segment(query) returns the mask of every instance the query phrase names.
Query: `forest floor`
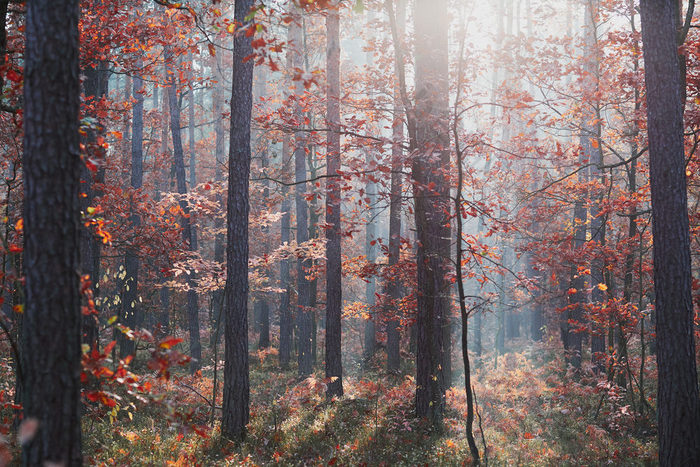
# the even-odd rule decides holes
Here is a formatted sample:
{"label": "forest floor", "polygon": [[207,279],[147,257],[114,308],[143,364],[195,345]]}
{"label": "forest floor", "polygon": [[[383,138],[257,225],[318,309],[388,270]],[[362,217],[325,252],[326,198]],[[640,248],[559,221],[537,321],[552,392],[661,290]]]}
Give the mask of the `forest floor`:
{"label": "forest floor", "polygon": [[[345,397],[329,404],[324,397],[325,384],[319,375],[299,381],[293,371],[279,372],[275,351],[251,354],[251,422],[246,440],[238,445],[221,440],[217,423],[210,425],[211,408],[205,400],[212,396],[212,368],[205,368],[201,375],[173,377],[155,387],[163,396],[159,403],[146,404],[134,410],[122,408],[109,414],[84,416],[84,449],[87,463],[96,465],[468,465],[472,462],[465,436],[466,403],[461,375],[456,375],[453,388],[447,392],[447,407],[442,431],[431,430],[413,416],[415,384],[412,377],[389,376],[375,370],[344,377]],[[656,465],[657,448],[652,414],[642,418],[627,405],[623,394],[592,374],[575,378],[563,371],[564,364],[551,349],[530,347],[526,352],[507,354],[499,358],[497,368],[494,358],[485,357],[473,377],[480,418],[475,424],[475,435],[483,457],[485,441],[489,465]]]}

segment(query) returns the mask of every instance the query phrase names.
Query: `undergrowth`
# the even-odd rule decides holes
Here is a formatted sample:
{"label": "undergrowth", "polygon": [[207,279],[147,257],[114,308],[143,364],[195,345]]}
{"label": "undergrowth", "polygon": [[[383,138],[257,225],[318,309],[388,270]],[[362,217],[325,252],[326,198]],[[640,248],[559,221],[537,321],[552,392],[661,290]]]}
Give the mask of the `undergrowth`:
{"label": "undergrowth", "polygon": [[[212,370],[206,367],[200,376],[175,376],[155,389],[165,394],[162,403],[138,408],[130,417],[122,413],[114,420],[94,414],[84,419],[86,463],[100,465],[404,465],[469,465],[471,460],[465,436],[466,405],[463,387],[448,389],[444,422],[441,430],[432,429],[413,415],[414,382],[411,376],[399,377],[372,371],[344,377],[345,397],[328,403],[325,398],[325,384],[319,373],[305,380],[297,380],[294,370],[283,372],[276,369],[276,355],[265,352],[251,355],[251,420],[246,439],[238,444],[221,439],[217,422],[218,410],[211,425]],[[488,465],[655,465],[657,449],[653,426],[641,431],[638,425],[650,423],[631,410],[618,389],[602,383],[605,379],[590,373],[575,375],[565,371],[563,362],[547,356],[544,348],[501,356],[496,367],[492,358],[483,358],[473,376],[481,423],[475,423],[475,434],[482,454],[485,440]],[[455,374],[455,385],[464,380]]]}

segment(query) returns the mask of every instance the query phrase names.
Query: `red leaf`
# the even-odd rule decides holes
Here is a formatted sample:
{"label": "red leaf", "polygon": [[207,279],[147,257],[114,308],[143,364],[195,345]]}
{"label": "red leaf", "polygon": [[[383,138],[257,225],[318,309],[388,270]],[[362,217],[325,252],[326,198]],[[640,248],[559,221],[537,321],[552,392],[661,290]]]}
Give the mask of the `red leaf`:
{"label": "red leaf", "polygon": [[7,71],[6,78],[16,83],[18,83],[22,81],[22,76],[15,71],[11,69]]}
{"label": "red leaf", "polygon": [[159,347],[163,348],[164,349],[169,349],[173,347],[184,340],[181,338],[176,338],[170,337],[172,338],[167,338],[159,343]]}
{"label": "red leaf", "polygon": [[112,341],[105,347],[104,352],[105,356],[106,355],[110,353],[115,346],[116,345],[116,341]]}

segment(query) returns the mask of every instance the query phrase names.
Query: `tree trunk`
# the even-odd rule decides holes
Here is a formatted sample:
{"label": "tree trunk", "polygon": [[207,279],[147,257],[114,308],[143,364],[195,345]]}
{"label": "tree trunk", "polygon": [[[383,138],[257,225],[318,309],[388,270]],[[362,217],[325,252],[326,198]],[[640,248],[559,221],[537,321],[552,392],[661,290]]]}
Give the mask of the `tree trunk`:
{"label": "tree trunk", "polygon": [[[184,153],[181,136],[180,109],[177,94],[177,83],[172,70],[168,75],[168,94],[170,117],[171,135],[173,143],[173,154],[178,194],[187,194],[187,189],[184,160]],[[187,314],[190,340],[191,372],[198,370],[201,365],[201,347],[199,331],[198,302],[194,272],[190,271],[187,280],[188,289],[187,296]],[[184,243],[189,246],[190,251],[197,251],[196,237],[192,234],[189,204],[182,199],[179,204],[183,214],[181,221]],[[172,51],[167,47],[165,59],[168,64],[172,59]]]}
{"label": "tree trunk", "polygon": [[[597,99],[599,88],[598,78],[599,68],[599,62],[597,46],[597,28],[598,0],[587,0],[585,5],[584,24],[584,48],[583,67],[584,73],[582,85],[583,89],[582,103],[583,117],[581,137],[581,144],[584,155],[593,165],[589,173],[590,180],[604,182],[604,178],[599,167],[603,165],[603,156],[601,144],[601,123],[599,105]],[[605,292],[597,286],[604,283],[604,261],[602,257],[602,248],[605,243],[605,224],[604,219],[600,214],[600,202],[602,198],[601,194],[592,193],[591,197],[593,201],[590,208],[590,241],[597,251],[590,265],[591,273],[592,303],[599,308],[606,297]],[[605,336],[603,327],[597,324],[595,319],[591,319],[591,357],[595,368],[599,371],[604,371],[605,345]]]}
{"label": "tree trunk", "polygon": [[[159,336],[163,337],[168,335],[170,331],[169,327],[170,289],[161,284],[167,281],[163,273],[159,272],[160,293],[159,291],[160,309],[157,326]],[[155,199],[156,201],[160,200],[161,192],[169,191],[168,182],[168,175],[171,171],[166,168],[161,172],[161,176],[157,184]],[[163,124],[161,130],[161,144],[160,149],[161,157],[168,155],[168,129],[167,125]],[[169,112],[168,92],[163,92],[161,107],[161,118],[165,119]],[[167,84],[168,78],[167,69],[166,68],[165,80]]]}
{"label": "tree trunk", "polygon": [[227,265],[225,339],[225,360],[222,435],[230,440],[239,440],[245,437],[249,414],[248,318],[247,307],[249,290],[248,277],[249,240],[248,236],[249,214],[249,179],[251,155],[251,139],[252,89],[254,60],[244,60],[253,53],[252,34],[247,34],[248,28],[255,28],[246,18],[254,4],[254,0],[239,0],[235,5],[235,22],[242,25],[234,37],[229,164],[229,182],[227,216]]}
{"label": "tree trunk", "polygon": [[339,5],[335,4],[330,7],[326,17],[327,59],[327,122],[329,129],[327,136],[327,165],[326,224],[326,255],[327,259],[326,292],[326,331],[325,346],[326,376],[329,380],[326,392],[328,398],[343,396],[341,342],[342,276],[341,271],[341,181],[337,173],[341,166],[340,141],[340,60]]}
{"label": "tree trunk", "polygon": [[[309,309],[310,303],[310,284],[306,277],[306,270],[311,266],[310,261],[303,258],[297,258],[297,309],[296,320],[298,332],[298,373],[300,377],[306,377],[312,373],[312,343],[311,339],[312,329],[312,321]],[[306,132],[300,130],[296,132],[294,140],[295,180],[296,178],[295,193],[297,232],[296,238],[298,246],[309,240],[308,223],[308,208],[305,196],[307,188],[306,177],[306,157],[307,139]],[[303,46],[301,24],[302,16],[299,8],[294,6],[292,10],[293,20],[289,28],[289,38],[291,43],[287,53],[292,54],[292,64],[295,69],[304,69],[302,50]],[[303,115],[300,104],[295,101],[294,114],[297,120],[297,125],[302,126]],[[295,84],[296,97],[300,99],[303,94],[303,84],[298,80]]]}
{"label": "tree trunk", "polygon": [[80,380],[81,364],[81,317],[79,285],[80,251],[79,236],[80,208],[79,204],[80,148],[79,126],[80,98],[79,42],[79,2],[75,0],[35,0],[27,4],[24,74],[24,247],[26,304],[22,340],[22,370],[24,395],[23,399],[25,420],[36,420],[38,428],[33,438],[23,445],[22,460],[24,465],[62,464],[68,466],[81,466]]}
{"label": "tree trunk", "polygon": [[417,343],[416,412],[419,417],[427,417],[434,426],[441,426],[444,408],[444,384],[442,368],[443,357],[443,328],[446,318],[450,285],[446,279],[450,254],[449,201],[449,184],[448,177],[450,153],[449,148],[448,115],[448,74],[447,45],[448,25],[445,13],[447,9],[446,0],[416,0],[414,16],[415,26],[415,87],[416,91],[415,116],[415,144],[418,152],[413,161],[412,170],[413,174],[417,239]]}
{"label": "tree trunk", "polygon": [[[280,366],[283,370],[287,370],[291,359],[292,319],[290,309],[291,282],[290,281],[290,263],[288,258],[285,257],[280,260],[280,287],[283,291],[280,298],[280,348],[279,350]],[[289,244],[290,240],[290,219],[291,203],[288,193],[289,189],[285,186],[282,190],[283,199],[281,205],[282,218],[281,219],[281,245]],[[282,150],[283,160],[288,160],[289,150],[288,138],[285,137]]]}
{"label": "tree trunk", "polygon": [[[81,164],[81,192],[86,195],[80,198],[80,211],[86,213],[97,193],[94,187],[95,178],[100,183],[99,173],[104,174],[104,161],[105,155],[103,150],[100,146],[95,144],[99,132],[102,132],[101,119],[97,118],[99,129],[91,129],[87,131],[86,142],[86,147],[95,151],[91,154],[97,160],[100,167],[97,178],[88,168],[86,164]],[[100,279],[99,274],[100,240],[87,228],[82,226],[80,231],[81,267],[81,274],[89,274],[93,285],[93,295],[96,299],[99,292],[98,284]],[[96,105],[107,93],[107,71],[103,62],[99,62],[93,67],[86,68],[83,72],[86,77],[84,83],[84,93],[87,102]],[[83,315],[83,342],[93,348],[99,347],[98,334],[98,320],[96,315]]]}
{"label": "tree trunk", "polygon": [[[399,86],[398,82],[394,88],[394,110],[392,126],[392,156],[390,194],[389,233],[389,254],[388,263],[389,267],[396,267],[400,259],[401,233],[402,186],[403,152],[401,145],[404,141],[404,125]],[[400,336],[398,308],[394,305],[393,309],[388,311],[391,317],[386,323],[387,343],[387,371],[397,373],[400,369]],[[406,8],[405,0],[398,0],[396,7],[397,18],[396,22],[398,30],[397,34],[399,41],[403,40]],[[387,293],[390,300],[396,304],[401,297],[401,283],[393,276],[387,284],[388,288]],[[396,43],[393,47],[403,47],[402,43]],[[398,76],[398,64],[395,63],[395,71]]]}
{"label": "tree trunk", "polygon": [[661,466],[700,465],[700,405],[695,354],[694,331],[694,315],[691,290],[691,270],[683,130],[683,91],[681,84],[681,65],[677,51],[678,23],[676,19],[677,0],[641,0],[642,35],[646,83],[651,196],[652,200],[654,275],[658,385],[659,462]]}
{"label": "tree trunk", "polygon": [[[142,188],[143,172],[143,112],[144,108],[143,79],[138,74],[133,77],[133,96],[135,100],[132,111],[131,168],[131,187],[134,191],[134,195]],[[137,252],[133,246],[127,246],[125,257],[126,276],[124,284],[121,315],[120,320],[122,325],[134,330],[141,325],[141,309],[138,299],[138,279],[140,260]],[[124,334],[120,334],[120,358],[124,358],[130,355],[134,357],[136,352],[134,340],[125,336]],[[135,211],[135,207],[132,199],[130,208],[131,212],[129,221],[131,229],[138,229],[141,222],[139,215]],[[143,61],[137,60],[137,69],[140,70]]]}

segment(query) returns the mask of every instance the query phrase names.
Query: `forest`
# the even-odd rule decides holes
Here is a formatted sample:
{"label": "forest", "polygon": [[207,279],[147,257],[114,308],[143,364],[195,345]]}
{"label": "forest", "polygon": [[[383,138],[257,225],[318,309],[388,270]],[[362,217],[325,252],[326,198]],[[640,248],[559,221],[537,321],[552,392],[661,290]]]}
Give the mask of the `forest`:
{"label": "forest", "polygon": [[700,465],[700,405],[697,340],[700,330],[700,21],[694,0],[28,0],[0,0],[0,254],[0,466],[223,465],[428,465]]}

